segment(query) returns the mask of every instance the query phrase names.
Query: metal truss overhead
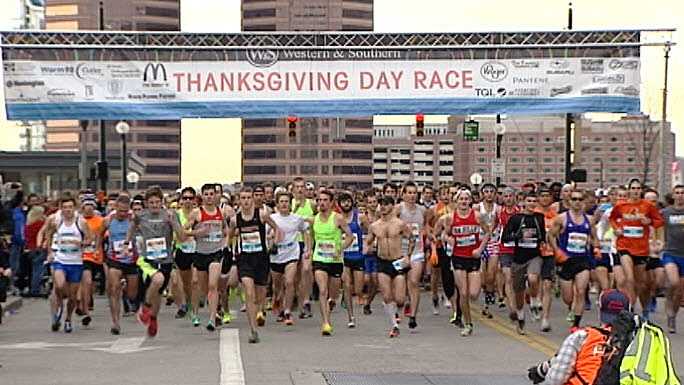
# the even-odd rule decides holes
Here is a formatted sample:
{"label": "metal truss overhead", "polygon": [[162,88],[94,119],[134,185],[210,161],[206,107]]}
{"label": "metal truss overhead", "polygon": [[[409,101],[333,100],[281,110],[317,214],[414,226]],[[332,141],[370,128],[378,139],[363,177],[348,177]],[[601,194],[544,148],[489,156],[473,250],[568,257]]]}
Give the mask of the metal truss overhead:
{"label": "metal truss overhead", "polygon": [[457,49],[553,48],[569,48],[636,47],[650,45],[669,45],[671,42],[641,42],[641,32],[671,32],[675,29],[645,29],[639,30],[552,31],[514,32],[440,33],[363,33],[359,32],[339,33],[330,32],[274,33],[234,33],[230,34],[154,32],[94,32],[14,31],[0,32],[0,46],[4,48],[69,48],[73,49],[86,48],[146,49],[161,50],[174,49],[213,50],[236,49],[311,49],[438,49],[442,48]]}

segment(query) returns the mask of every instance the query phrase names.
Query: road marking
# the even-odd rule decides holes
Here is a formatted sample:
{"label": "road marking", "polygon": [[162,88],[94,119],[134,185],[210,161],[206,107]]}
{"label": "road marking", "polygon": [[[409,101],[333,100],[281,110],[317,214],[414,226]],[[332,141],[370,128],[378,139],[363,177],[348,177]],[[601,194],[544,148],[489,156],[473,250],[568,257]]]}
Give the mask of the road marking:
{"label": "road marking", "polygon": [[220,375],[220,385],[245,385],[244,372],[240,350],[240,342],[238,329],[222,329],[220,335],[220,366],[221,370]]}
{"label": "road marking", "polygon": [[472,316],[482,323],[490,327],[498,332],[525,344],[547,355],[552,356],[557,352],[558,346],[554,342],[549,339],[526,330],[527,335],[521,335],[503,319],[495,314],[493,319],[488,319],[481,315],[481,308],[477,305],[471,303],[471,312]]}
{"label": "road marking", "polygon": [[123,354],[134,353],[151,350],[159,349],[161,346],[144,347],[140,347],[146,339],[145,337],[133,337],[129,338],[119,338],[110,346],[106,348],[93,348],[89,350],[103,351],[104,352],[116,354]]}
{"label": "road marking", "polygon": [[125,354],[158,349],[162,347],[158,346],[150,347],[140,347],[145,340],[145,337],[132,337],[130,338],[120,338],[114,341],[83,342],[81,343],[61,343],[39,342],[28,342],[5,345],[0,345],[0,349],[15,349],[38,350],[44,350],[62,348],[72,348],[95,351],[99,351],[116,354]]}
{"label": "road marking", "polygon": [[31,349],[44,350],[52,348],[72,347],[77,348],[81,348],[85,349],[93,347],[108,345],[112,344],[112,341],[99,341],[101,342],[77,343],[61,343],[39,342],[28,342],[5,345],[0,345],[0,349]]}

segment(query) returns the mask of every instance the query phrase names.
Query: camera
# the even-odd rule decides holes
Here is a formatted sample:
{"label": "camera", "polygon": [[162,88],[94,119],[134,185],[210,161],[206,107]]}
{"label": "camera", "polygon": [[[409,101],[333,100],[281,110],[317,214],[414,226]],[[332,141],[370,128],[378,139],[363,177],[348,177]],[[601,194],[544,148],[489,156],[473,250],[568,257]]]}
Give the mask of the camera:
{"label": "camera", "polygon": [[528,369],[528,379],[534,384],[538,384],[543,382],[549,370],[550,366],[550,360],[542,362],[537,365],[532,367]]}

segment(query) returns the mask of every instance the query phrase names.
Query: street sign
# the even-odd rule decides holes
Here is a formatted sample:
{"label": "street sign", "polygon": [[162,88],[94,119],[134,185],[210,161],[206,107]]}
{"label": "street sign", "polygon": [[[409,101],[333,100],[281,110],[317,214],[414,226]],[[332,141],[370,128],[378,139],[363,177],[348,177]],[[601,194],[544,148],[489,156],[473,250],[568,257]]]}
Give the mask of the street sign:
{"label": "street sign", "polygon": [[470,177],[470,181],[472,185],[478,185],[482,184],[483,180],[483,178],[481,174],[477,173],[473,173]]}
{"label": "street sign", "polygon": [[479,138],[479,122],[471,120],[463,123],[463,136],[465,141],[477,141]]}
{"label": "street sign", "polygon": [[500,159],[494,158],[491,163],[491,169],[493,177],[503,177],[505,173],[505,161],[504,159]]}

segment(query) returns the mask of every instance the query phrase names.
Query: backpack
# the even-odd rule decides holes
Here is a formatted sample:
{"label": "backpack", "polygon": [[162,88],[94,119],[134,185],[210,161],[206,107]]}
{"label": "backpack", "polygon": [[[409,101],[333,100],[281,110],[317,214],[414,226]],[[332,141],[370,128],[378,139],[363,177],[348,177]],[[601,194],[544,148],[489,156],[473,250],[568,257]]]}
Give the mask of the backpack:
{"label": "backpack", "polygon": [[622,360],[620,368],[620,385],[679,385],[680,383],[671,360],[670,341],[660,327],[645,321],[639,327]]}
{"label": "backpack", "polygon": [[623,310],[617,317],[612,325],[611,331],[606,344],[604,358],[598,373],[594,381],[594,385],[620,385],[620,375],[623,358],[634,337],[639,322],[639,318],[629,311]]}

